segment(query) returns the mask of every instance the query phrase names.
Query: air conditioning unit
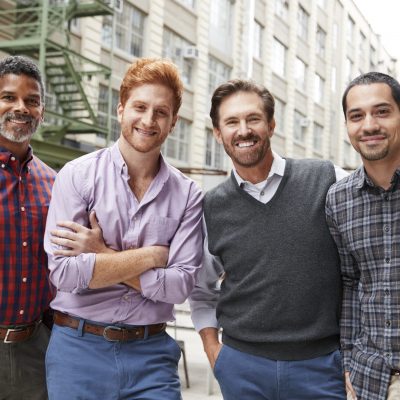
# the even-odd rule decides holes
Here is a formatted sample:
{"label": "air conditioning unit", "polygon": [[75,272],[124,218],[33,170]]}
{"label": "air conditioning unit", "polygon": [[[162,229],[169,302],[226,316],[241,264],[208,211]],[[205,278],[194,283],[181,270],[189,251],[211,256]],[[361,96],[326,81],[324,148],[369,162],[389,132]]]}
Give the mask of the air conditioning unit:
{"label": "air conditioning unit", "polygon": [[182,54],[184,59],[197,59],[199,56],[199,50],[194,46],[189,46],[185,48],[184,47]]}
{"label": "air conditioning unit", "polygon": [[117,12],[122,13],[123,7],[123,0],[105,0],[105,2],[109,7],[114,9]]}
{"label": "air conditioning unit", "polygon": [[310,123],[310,119],[305,117],[306,118],[302,118],[300,121],[300,126],[303,127],[308,127]]}

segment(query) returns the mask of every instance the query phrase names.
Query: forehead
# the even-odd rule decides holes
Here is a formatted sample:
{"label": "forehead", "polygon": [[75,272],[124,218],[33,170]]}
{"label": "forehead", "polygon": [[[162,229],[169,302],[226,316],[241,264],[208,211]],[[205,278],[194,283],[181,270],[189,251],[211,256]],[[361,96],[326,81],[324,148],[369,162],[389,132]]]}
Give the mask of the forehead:
{"label": "forehead", "polygon": [[239,115],[246,114],[256,112],[264,112],[263,102],[260,96],[253,92],[245,92],[241,91],[233,94],[226,98],[221,102],[219,113],[221,118],[226,118],[227,116],[234,115],[241,116]]}
{"label": "forehead", "polygon": [[148,103],[159,103],[165,105],[172,105],[174,97],[172,89],[164,85],[157,83],[153,83],[151,84],[144,84],[137,86],[133,87],[129,92],[128,101],[140,101]]}
{"label": "forehead", "polygon": [[359,85],[355,86],[350,89],[347,95],[346,102],[348,112],[349,110],[357,108],[367,108],[372,107],[379,104],[385,103],[389,104],[396,105],[390,86],[385,83],[371,83],[373,84]]}
{"label": "forehead", "polygon": [[40,95],[40,84],[33,78],[23,74],[19,75],[13,74],[7,74],[0,77],[0,91],[15,92],[21,93],[27,95]]}

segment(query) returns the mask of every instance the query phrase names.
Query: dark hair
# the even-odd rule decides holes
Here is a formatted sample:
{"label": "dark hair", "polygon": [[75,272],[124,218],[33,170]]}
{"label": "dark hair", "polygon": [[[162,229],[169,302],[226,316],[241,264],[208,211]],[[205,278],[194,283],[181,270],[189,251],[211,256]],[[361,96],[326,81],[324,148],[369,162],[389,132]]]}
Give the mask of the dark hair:
{"label": "dark hair", "polygon": [[234,79],[226,82],[217,87],[213,94],[211,101],[211,106],[210,115],[212,123],[216,129],[219,125],[219,109],[224,99],[238,92],[253,92],[260,96],[264,105],[264,111],[267,117],[268,122],[270,122],[274,116],[274,112],[275,102],[273,97],[269,91],[264,87],[250,80],[238,79]]}
{"label": "dark hair", "polygon": [[183,88],[183,84],[179,74],[178,67],[173,62],[166,59],[158,58],[140,58],[131,64],[123,79],[120,89],[120,103],[124,106],[129,96],[130,92],[134,87],[146,84],[158,83],[164,85],[172,90],[174,98],[173,113],[176,116],[182,103]]}
{"label": "dark hair", "polygon": [[400,84],[397,80],[390,76],[386,74],[379,72],[368,72],[357,77],[350,82],[344,92],[342,99],[342,105],[345,118],[346,119],[347,104],[346,102],[348,93],[354,86],[374,84],[375,83],[382,83],[386,84],[390,87],[393,98],[400,110]]}
{"label": "dark hair", "polygon": [[39,84],[40,88],[41,100],[44,104],[45,97],[45,93],[44,86],[41,73],[39,69],[35,63],[30,59],[26,57],[22,56],[9,56],[0,61],[0,77],[10,74],[19,75],[25,75],[36,80]]}

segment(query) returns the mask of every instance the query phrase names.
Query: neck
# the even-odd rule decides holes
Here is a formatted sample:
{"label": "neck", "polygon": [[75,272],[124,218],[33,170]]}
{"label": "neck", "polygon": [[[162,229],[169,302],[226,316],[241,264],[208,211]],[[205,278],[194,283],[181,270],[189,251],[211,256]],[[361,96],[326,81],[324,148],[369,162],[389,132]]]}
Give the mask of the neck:
{"label": "neck", "polygon": [[138,179],[154,178],[158,172],[159,166],[160,151],[157,149],[151,152],[143,153],[136,150],[122,140],[120,138],[119,144],[119,148],[123,158],[127,166],[130,177]]}
{"label": "neck", "polygon": [[17,158],[18,158],[21,163],[25,161],[27,157],[29,148],[29,140],[25,141],[26,142],[19,143],[13,142],[7,139],[2,136],[0,136],[0,146],[6,149],[10,152]]}
{"label": "neck", "polygon": [[364,167],[366,172],[368,176],[376,186],[379,186],[386,190],[390,188],[392,178],[396,170],[396,169],[400,167],[400,158],[392,161],[382,160],[373,161],[363,160]]}
{"label": "neck", "polygon": [[254,166],[250,167],[246,167],[236,164],[238,163],[233,162],[235,168],[237,172],[242,179],[255,184],[264,181],[268,176],[272,166],[273,156],[271,150],[264,159],[258,164]]}

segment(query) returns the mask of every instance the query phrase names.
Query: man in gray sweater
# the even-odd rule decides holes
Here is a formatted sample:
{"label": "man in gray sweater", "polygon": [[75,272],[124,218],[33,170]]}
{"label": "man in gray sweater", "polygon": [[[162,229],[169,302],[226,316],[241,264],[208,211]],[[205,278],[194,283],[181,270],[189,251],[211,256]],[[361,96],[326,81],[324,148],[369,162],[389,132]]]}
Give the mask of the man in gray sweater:
{"label": "man in gray sweater", "polygon": [[[206,194],[204,211],[208,242],[205,250],[204,265],[190,299],[193,321],[202,338],[205,351],[219,383],[225,400],[249,399],[254,400],[294,399],[320,400],[345,398],[341,356],[339,350],[339,321],[341,297],[341,281],[337,249],[327,227],[324,210],[326,194],[331,185],[347,173],[327,161],[284,159],[272,151],[270,141],[275,129],[274,110],[274,99],[266,88],[245,80],[232,80],[219,86],[213,94],[210,114],[216,139],[222,143],[234,166],[230,178]],[[222,345],[218,337],[218,327],[223,328]]]}

